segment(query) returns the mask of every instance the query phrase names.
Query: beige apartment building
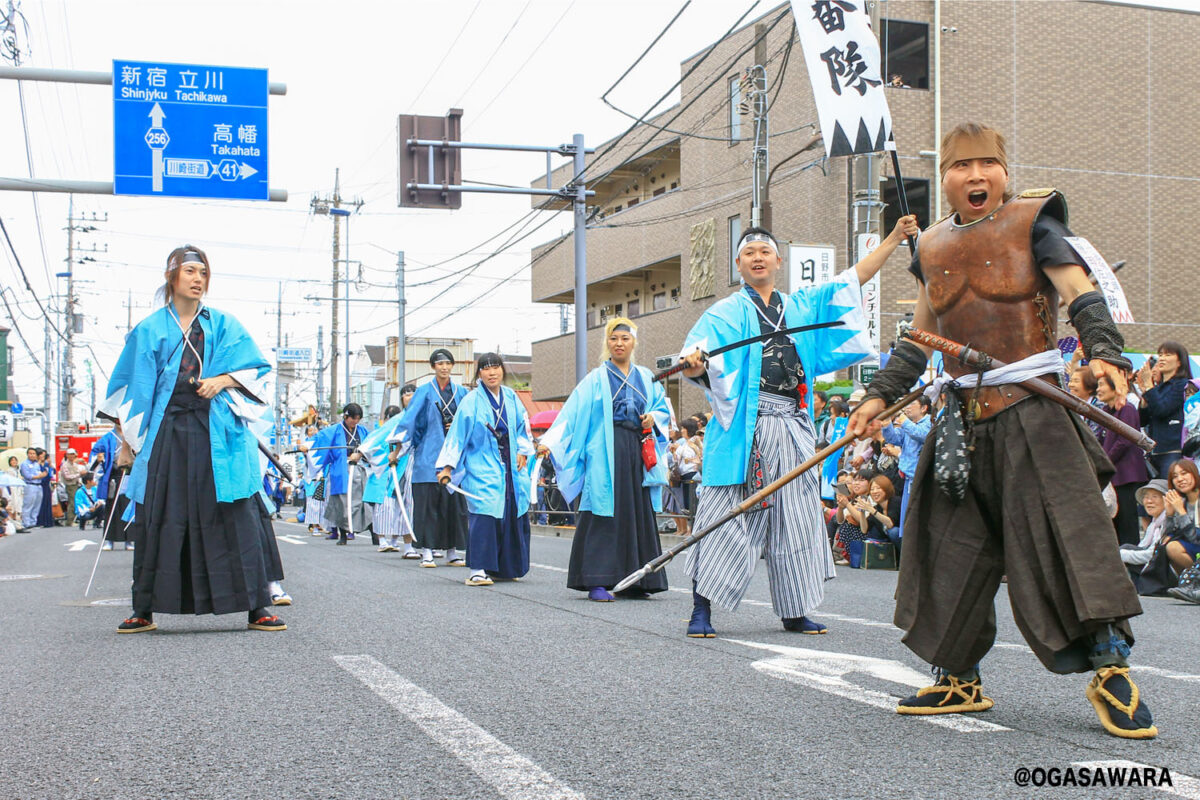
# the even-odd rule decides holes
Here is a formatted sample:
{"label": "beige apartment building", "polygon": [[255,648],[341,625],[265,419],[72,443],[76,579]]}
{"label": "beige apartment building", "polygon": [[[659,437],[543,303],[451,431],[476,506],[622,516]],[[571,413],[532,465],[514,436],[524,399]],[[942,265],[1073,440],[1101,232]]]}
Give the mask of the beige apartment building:
{"label": "beige apartment building", "polygon": [[[1012,188],[1056,187],[1066,194],[1073,232],[1089,239],[1110,263],[1125,261],[1120,277],[1137,323],[1121,326],[1130,349],[1154,349],[1163,339],[1179,339],[1193,353],[1200,349],[1200,298],[1188,235],[1199,211],[1200,167],[1194,144],[1200,125],[1200,94],[1194,87],[1200,68],[1200,14],[1075,0],[880,0],[884,77],[899,84],[886,89],[909,201],[924,226],[945,214],[937,177],[937,134],[967,119],[993,125],[1007,134]],[[649,120],[615,145],[601,144],[588,178],[598,211],[587,233],[589,366],[599,360],[603,323],[611,315],[631,316],[639,326],[638,362],[648,366],[677,352],[692,324],[709,305],[739,288],[731,250],[750,221],[753,117],[739,113],[741,74],[756,61],[754,51],[737,56],[790,7],[780,5],[683,63],[682,103]],[[819,127],[799,41],[787,52],[795,29],[790,14],[767,32],[756,54],[765,62],[770,105],[769,225],[781,242],[831,247],[838,272],[851,263],[853,198],[848,158],[825,160],[822,144],[807,149]],[[533,343],[535,399],[563,399],[574,387],[573,332]],[[536,302],[573,303],[573,247],[553,240],[532,251],[532,299]],[[908,249],[901,246],[881,272],[881,342],[885,350],[915,295],[915,281],[906,271]],[[707,407],[700,391],[670,382],[677,412],[689,414]],[[885,233],[898,214],[889,162],[880,185]],[[785,263],[779,286],[790,287],[792,265]],[[565,167],[552,176],[556,187],[571,177]]]}

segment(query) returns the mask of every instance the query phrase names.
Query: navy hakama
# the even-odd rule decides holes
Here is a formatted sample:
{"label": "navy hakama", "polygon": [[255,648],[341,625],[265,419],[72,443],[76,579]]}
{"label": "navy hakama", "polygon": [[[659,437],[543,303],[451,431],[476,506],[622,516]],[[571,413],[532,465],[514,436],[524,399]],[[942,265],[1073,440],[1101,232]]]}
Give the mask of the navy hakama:
{"label": "navy hakama", "polygon": [[128,532],[135,543],[133,571],[133,610],[140,615],[146,612],[206,614],[219,614],[254,610],[272,605],[268,582],[283,579],[282,565],[268,513],[258,494],[229,503],[217,503],[209,436],[209,403],[188,384],[179,384],[166,410],[149,462],[144,504],[137,504],[135,519]]}
{"label": "navy hakama", "polygon": [[[529,571],[530,529],[528,514],[518,514],[516,495],[511,472],[506,470],[504,517],[500,519],[484,514],[469,514],[469,541],[467,549],[467,566],[473,570],[484,570],[493,578],[510,579],[522,577]],[[504,436],[498,438],[503,463],[510,463],[510,440],[504,427]]]}
{"label": "navy hakama", "polygon": [[[597,516],[588,510],[580,513],[570,555],[567,584],[570,589],[586,591],[598,586],[610,589],[627,576],[661,554],[661,549],[650,492],[653,488],[642,485],[645,470],[641,453],[641,433],[638,424],[627,421],[615,423],[613,429],[613,477],[614,517]],[[664,570],[648,575],[631,588],[655,593],[667,590],[667,580]]]}

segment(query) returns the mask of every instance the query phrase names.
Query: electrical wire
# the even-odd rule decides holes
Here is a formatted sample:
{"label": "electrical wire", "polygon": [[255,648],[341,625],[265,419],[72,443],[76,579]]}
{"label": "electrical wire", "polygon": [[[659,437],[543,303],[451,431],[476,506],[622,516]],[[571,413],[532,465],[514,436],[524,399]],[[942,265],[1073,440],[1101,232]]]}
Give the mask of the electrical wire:
{"label": "electrical wire", "polygon": [[472,9],[464,23],[436,66],[430,71],[428,79],[408,106],[410,109],[414,108],[434,78],[440,73],[440,69],[447,59],[462,36],[482,2],[482,0],[478,0]]}
{"label": "electrical wire", "polygon": [[17,322],[17,318],[13,313],[8,301],[6,293],[11,287],[4,287],[0,292],[0,300],[2,300],[10,318],[13,323],[13,327],[33,362],[42,373],[44,377],[48,377],[45,369],[35,354],[33,350],[24,336]]}
{"label": "electrical wire", "polygon": [[542,47],[549,39],[559,25],[576,4],[577,0],[571,0],[567,7],[550,28],[539,43],[530,49],[530,54],[500,89],[493,93],[491,100],[478,112],[472,115],[472,126],[474,126],[503,94],[512,83],[524,70],[535,56],[540,52]]}
{"label": "electrical wire", "polygon": [[526,4],[520,11],[510,27],[474,77],[463,91],[458,100],[454,103],[454,107],[462,107],[462,102],[478,80],[486,71],[496,56],[500,51],[525,14],[533,0],[527,0]]}

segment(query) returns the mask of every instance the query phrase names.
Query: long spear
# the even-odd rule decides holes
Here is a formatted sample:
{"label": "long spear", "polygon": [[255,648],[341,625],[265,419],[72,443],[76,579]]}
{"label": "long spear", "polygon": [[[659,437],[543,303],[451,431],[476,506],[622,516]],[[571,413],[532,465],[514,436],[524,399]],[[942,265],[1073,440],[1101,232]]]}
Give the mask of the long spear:
{"label": "long spear", "polygon": [[[1073,412],[1082,415],[1135,444],[1148,453],[1152,452],[1156,444],[1154,440],[1098,407],[1094,406],[1059,388],[1038,378],[1033,378],[1016,384],[1029,391],[1051,400]],[[963,365],[977,370],[997,369],[1008,365],[979,351],[919,328],[907,327],[901,333],[901,338],[907,338],[914,342],[940,351],[944,354],[955,358]]]}
{"label": "long spear", "polygon": [[[854,433],[849,432],[782,476],[747,498],[701,530],[695,531],[682,541],[622,580],[614,587],[613,592],[622,591],[650,574],[660,571],[678,554],[723,525],[752,510],[768,497],[812,468],[820,464],[828,457],[858,438]],[[919,397],[925,391],[923,387],[913,391],[874,417],[873,421],[889,419]]]}

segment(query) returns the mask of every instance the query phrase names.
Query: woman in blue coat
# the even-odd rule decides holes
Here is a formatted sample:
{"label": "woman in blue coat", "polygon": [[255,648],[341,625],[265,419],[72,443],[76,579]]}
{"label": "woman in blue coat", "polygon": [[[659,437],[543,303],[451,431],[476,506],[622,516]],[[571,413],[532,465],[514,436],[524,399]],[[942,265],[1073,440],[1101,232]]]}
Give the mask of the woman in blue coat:
{"label": "woman in blue coat", "polygon": [[[561,494],[570,502],[581,496],[578,520],[569,563],[568,588],[587,592],[590,601],[613,602],[611,587],[661,553],[654,513],[661,509],[662,487],[667,485],[666,448],[672,416],[663,388],[649,370],[633,363],[637,327],[631,320],[617,317],[608,321],[602,364],[579,383],[541,442],[541,452],[552,457]],[[665,571],[650,574],[622,594],[627,597],[644,597],[667,589]],[[655,464],[649,467],[644,452],[653,453]]]}
{"label": "woman in blue coat", "polygon": [[527,574],[529,567],[530,528],[528,518],[530,478],[526,470],[528,458],[534,451],[524,408],[514,392],[503,384],[507,370],[497,353],[485,353],[477,359],[477,386],[462,400],[437,458],[439,483],[448,484],[455,475],[467,496],[469,514],[467,560],[471,573],[465,583],[472,586],[492,585],[494,578],[515,579]]}

